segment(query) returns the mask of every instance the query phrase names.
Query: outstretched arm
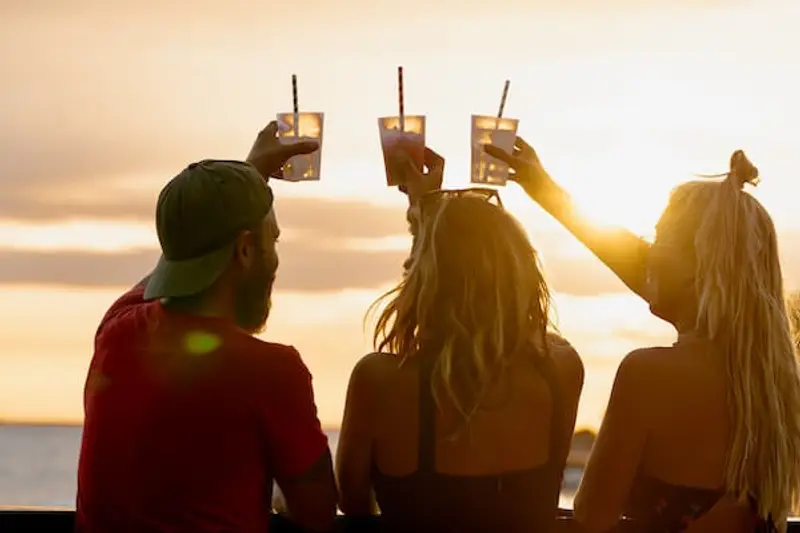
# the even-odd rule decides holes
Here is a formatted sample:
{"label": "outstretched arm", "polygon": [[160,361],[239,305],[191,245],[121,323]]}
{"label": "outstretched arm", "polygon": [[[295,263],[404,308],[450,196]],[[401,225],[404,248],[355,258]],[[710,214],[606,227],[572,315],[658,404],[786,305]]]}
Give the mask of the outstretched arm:
{"label": "outstretched arm", "polygon": [[522,139],[518,137],[515,144],[514,154],[510,154],[494,146],[488,145],[484,148],[488,154],[505,162],[516,172],[511,178],[519,183],[531,198],[538,203],[595,254],[604,263],[635,293],[646,299],[644,292],[646,273],[646,260],[649,247],[648,243],[631,232],[623,228],[600,228],[593,225],[579,212],[569,194],[554,181],[543,168],[533,148]]}
{"label": "outstretched arm", "polygon": [[596,227],[583,217],[567,192],[548,176],[538,182],[523,187],[530,196],[598,257],[607,266],[635,293],[646,299],[644,291],[646,275],[646,263],[649,244],[645,241],[626,229],[614,227],[610,228]]}

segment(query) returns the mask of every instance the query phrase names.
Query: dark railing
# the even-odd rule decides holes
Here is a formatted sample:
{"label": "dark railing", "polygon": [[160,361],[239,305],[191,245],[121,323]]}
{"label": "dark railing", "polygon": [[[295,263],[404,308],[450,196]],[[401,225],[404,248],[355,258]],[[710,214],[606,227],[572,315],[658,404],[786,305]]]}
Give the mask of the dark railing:
{"label": "dark railing", "polygon": [[[41,508],[27,509],[0,509],[0,533],[27,533],[31,532],[52,533],[73,533],[74,523],[74,511],[68,510]],[[336,519],[334,531],[338,533],[354,532],[367,533],[380,531],[380,517],[365,519],[361,518],[357,519],[341,516]],[[279,516],[273,515],[270,533],[297,533],[297,529]],[[569,511],[561,509],[556,533],[568,533],[576,530]],[[789,522],[788,533],[800,533],[800,520],[796,519]],[[617,533],[623,533],[628,529],[626,525],[627,521],[622,520],[617,529]]]}

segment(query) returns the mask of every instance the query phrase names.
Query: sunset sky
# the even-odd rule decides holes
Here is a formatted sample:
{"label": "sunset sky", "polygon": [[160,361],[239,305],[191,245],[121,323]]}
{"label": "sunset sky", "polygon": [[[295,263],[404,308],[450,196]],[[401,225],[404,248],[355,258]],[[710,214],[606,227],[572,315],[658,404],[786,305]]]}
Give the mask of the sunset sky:
{"label": "sunset sky", "polygon": [[[114,298],[150,271],[158,256],[153,204],[161,186],[191,161],[208,157],[244,158],[256,133],[278,112],[291,111],[291,73],[298,74],[300,110],[326,112],[321,183],[276,185],[278,219],[282,225],[281,261],[273,316],[264,338],[298,346],[313,373],[322,422],[338,425],[349,369],[370,346],[361,321],[370,302],[398,278],[408,245],[402,195],[386,188],[375,118],[397,113],[396,66],[405,66],[407,113],[427,115],[428,144],[447,158],[446,186],[467,185],[470,113],[495,113],[505,79],[512,80],[505,116],[520,118],[520,133],[535,146],[548,169],[596,219],[649,235],[671,188],[695,174],[723,172],[732,151],[742,147],[760,169],[763,181],[754,194],[769,208],[780,231],[785,276],[790,289],[800,286],[800,220],[796,206],[800,193],[800,75],[796,74],[800,4],[795,0],[481,0],[318,0],[275,2],[144,0],[1,0],[0,5],[0,399],[0,420],[81,422],[82,389],[97,321]],[[556,299],[560,329],[585,357],[588,378],[578,424],[598,425],[618,360],[634,347],[671,341],[671,333],[603,267],[513,185],[503,192],[505,204],[520,218],[542,255]]]}

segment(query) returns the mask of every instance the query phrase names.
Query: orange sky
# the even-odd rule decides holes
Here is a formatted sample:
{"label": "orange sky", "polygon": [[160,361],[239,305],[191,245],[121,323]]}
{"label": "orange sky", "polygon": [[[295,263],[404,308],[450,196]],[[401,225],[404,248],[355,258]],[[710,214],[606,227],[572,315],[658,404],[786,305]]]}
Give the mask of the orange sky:
{"label": "orange sky", "polygon": [[[368,303],[396,278],[407,246],[401,197],[385,188],[375,117],[396,113],[395,68],[406,66],[406,111],[428,115],[428,143],[447,158],[447,185],[466,185],[470,114],[495,112],[505,78],[512,80],[506,115],[520,118],[520,132],[536,146],[549,169],[595,217],[648,234],[671,187],[695,173],[722,172],[733,149],[745,148],[764,178],[756,194],[772,212],[780,230],[786,277],[791,287],[800,285],[800,220],[793,205],[800,189],[795,176],[800,150],[800,80],[795,74],[800,5],[793,1],[585,0],[338,1],[278,2],[221,2],[8,0],[0,4],[0,185],[0,320],[0,418],[80,421],[80,393],[97,319],[121,289],[145,275],[156,256],[152,217],[154,200],[161,185],[190,161],[206,157],[244,157],[256,132],[278,112],[291,109],[290,74],[298,74],[301,109],[326,112],[322,183],[277,185],[282,262],[270,339],[299,345],[315,374],[321,414],[327,423],[337,423],[347,374],[366,346],[360,322]],[[669,334],[614,278],[512,186],[503,197],[539,247],[558,298],[560,323],[592,363],[589,390],[580,410],[584,424],[597,422],[616,362],[630,347],[669,340]],[[318,343],[304,340],[309,326],[321,332]]]}

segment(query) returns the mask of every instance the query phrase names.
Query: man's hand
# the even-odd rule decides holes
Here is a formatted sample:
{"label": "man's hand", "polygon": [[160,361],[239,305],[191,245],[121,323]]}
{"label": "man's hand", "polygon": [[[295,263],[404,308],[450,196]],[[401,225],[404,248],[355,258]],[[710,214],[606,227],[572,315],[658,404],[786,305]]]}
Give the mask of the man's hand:
{"label": "man's hand", "polygon": [[516,182],[525,189],[535,188],[543,179],[549,179],[549,176],[541,163],[534,149],[522,138],[518,136],[515,141],[514,147],[512,153],[510,154],[504,150],[492,145],[485,145],[484,149],[487,154],[500,160],[508,164],[512,172],[509,173],[509,179]]}
{"label": "man's hand", "polygon": [[277,121],[272,121],[259,133],[251,149],[246,161],[254,166],[266,180],[271,178],[283,179],[282,168],[289,159],[294,156],[311,153],[319,149],[319,144],[314,141],[299,142],[291,144],[282,144],[277,136],[279,127]]}
{"label": "man's hand", "polygon": [[393,174],[400,177],[399,189],[408,195],[410,204],[415,205],[422,196],[429,192],[440,189],[442,185],[445,161],[442,157],[427,146],[424,153],[424,165],[428,172],[420,172],[413,162],[410,156],[404,152],[398,151],[395,156],[390,162]]}

